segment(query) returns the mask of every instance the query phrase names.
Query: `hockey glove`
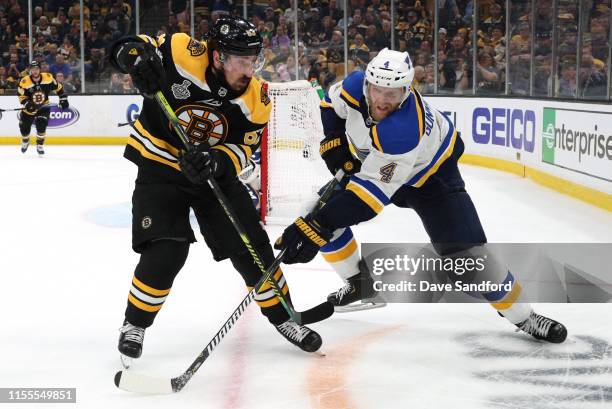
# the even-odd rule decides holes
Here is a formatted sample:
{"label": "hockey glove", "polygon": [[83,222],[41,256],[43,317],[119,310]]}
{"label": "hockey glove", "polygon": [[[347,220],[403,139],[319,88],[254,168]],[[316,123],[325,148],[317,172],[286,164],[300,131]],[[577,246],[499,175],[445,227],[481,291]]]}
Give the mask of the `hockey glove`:
{"label": "hockey glove", "polygon": [[59,103],[59,107],[63,110],[67,109],[69,106],[69,104],[67,96],[62,96],[64,97],[60,97]]}
{"label": "hockey glove", "polygon": [[149,43],[131,42],[123,45],[118,53],[117,58],[120,62],[120,66],[124,68],[131,76],[134,84],[138,89],[142,95],[148,98],[153,98],[155,93],[161,90],[165,83],[165,73],[163,67],[162,60],[156,48]]}
{"label": "hockey glove", "polygon": [[189,181],[197,185],[201,185],[205,183],[209,177],[213,177],[218,166],[216,159],[210,152],[206,151],[202,144],[197,147],[194,147],[188,151],[181,151],[179,155],[178,161],[182,172]]}
{"label": "hockey glove", "polygon": [[279,237],[275,243],[274,248],[278,250],[286,249],[283,262],[287,264],[306,263],[312,260],[316,255],[321,247],[328,243],[333,235],[331,231],[322,226],[309,215],[304,218],[298,217],[293,224],[286,228],[281,237]]}
{"label": "hockey glove", "polygon": [[25,110],[32,113],[37,111],[38,109],[38,105],[33,102],[34,101],[28,100],[27,100],[24,105]]}
{"label": "hockey glove", "polygon": [[346,137],[327,137],[320,142],[320,154],[331,173],[335,175],[338,170],[343,169],[346,175],[351,175],[359,172],[361,167],[361,163],[358,159],[354,157],[350,151]]}

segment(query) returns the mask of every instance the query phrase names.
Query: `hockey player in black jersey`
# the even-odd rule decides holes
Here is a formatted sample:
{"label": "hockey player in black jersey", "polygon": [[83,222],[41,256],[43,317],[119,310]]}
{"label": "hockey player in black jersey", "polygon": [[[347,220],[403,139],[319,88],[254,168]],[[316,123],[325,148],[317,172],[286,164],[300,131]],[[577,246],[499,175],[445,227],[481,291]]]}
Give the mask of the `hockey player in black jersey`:
{"label": "hockey player in black jersey", "polygon": [[[261,273],[205,181],[210,176],[217,180],[266,265],[275,259],[268,237],[259,222],[259,217],[244,186],[237,177],[259,145],[261,136],[270,114],[271,106],[264,84],[252,75],[262,66],[262,38],[252,24],[240,18],[222,18],[216,21],[208,41],[197,41],[182,33],[154,38],[144,35],[122,38],[111,48],[111,59],[114,66],[122,72],[131,74],[135,84],[144,96],[143,109],[128,140],[124,156],[139,167],[133,199],[132,247],[140,254],[129,292],[124,324],[121,329],[118,348],[123,357],[137,358],[141,356],[145,329],[151,325],[170,292],[174,278],[185,263],[190,244],[196,240],[189,222],[189,209],[193,208],[202,234],[216,261],[228,258],[250,288],[260,279]],[[254,297],[262,312],[285,338],[306,352],[315,352],[323,341],[317,333],[291,320],[267,283]],[[152,97],[159,89],[163,92],[196,149],[184,152],[180,141],[171,130],[168,121]],[[280,268],[274,276],[283,292],[289,297],[287,284]]]}
{"label": "hockey player in black jersey", "polygon": [[29,73],[20,80],[18,90],[19,101],[24,107],[19,116],[19,126],[22,139],[21,152],[25,153],[29,146],[29,136],[33,122],[36,126],[37,136],[37,152],[40,156],[44,154],[44,144],[47,126],[50,114],[49,101],[49,93],[54,92],[60,97],[59,104],[60,108],[67,109],[69,105],[67,97],[61,84],[56,81],[51,73],[42,73],[38,61],[31,61],[29,68]]}

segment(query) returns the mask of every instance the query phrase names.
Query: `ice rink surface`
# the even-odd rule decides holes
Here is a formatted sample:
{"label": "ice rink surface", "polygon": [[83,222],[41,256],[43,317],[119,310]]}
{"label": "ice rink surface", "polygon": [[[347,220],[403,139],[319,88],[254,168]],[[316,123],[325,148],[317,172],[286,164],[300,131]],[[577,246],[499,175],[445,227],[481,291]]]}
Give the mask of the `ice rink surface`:
{"label": "ice rink surface", "polygon": [[[181,393],[167,396],[140,396],[116,389],[112,378],[120,366],[116,344],[137,255],[130,248],[130,201],[136,167],[122,157],[122,147],[47,147],[47,156],[38,159],[32,148],[23,156],[17,146],[0,147],[0,175],[1,203],[0,268],[2,280],[0,347],[0,387],[77,387],[77,404],[50,404],[46,407],[111,408],[318,408],[482,409],[491,408],[567,409],[612,408],[612,304],[541,304],[536,310],[563,322],[569,329],[569,339],[562,345],[546,345],[516,332],[487,305],[419,304],[399,305],[363,312],[337,315],[312,327],[322,335],[324,356],[305,354],[281,338],[253,304]],[[165,306],[146,335],[143,356],[131,369],[151,375],[176,376],[185,370],[246,294],[243,282],[228,261],[215,264],[201,240],[192,246],[187,264],[177,278]],[[463,175],[491,242],[612,242],[612,214],[544,188],[516,175],[463,165]],[[317,304],[342,284],[320,257],[310,264],[284,268],[298,310]],[[354,229],[358,240],[374,242],[423,242],[428,240],[415,213],[390,207],[376,220]],[[269,227],[273,239],[282,228]],[[19,408],[40,406],[23,404]]]}

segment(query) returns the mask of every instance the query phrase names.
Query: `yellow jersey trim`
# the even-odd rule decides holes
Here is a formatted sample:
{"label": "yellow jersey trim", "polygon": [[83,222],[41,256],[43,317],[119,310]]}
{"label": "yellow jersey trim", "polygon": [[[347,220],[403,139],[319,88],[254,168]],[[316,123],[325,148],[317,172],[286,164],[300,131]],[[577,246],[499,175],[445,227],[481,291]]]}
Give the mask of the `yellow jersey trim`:
{"label": "yellow jersey trim", "polygon": [[169,294],[170,293],[170,289],[162,290],[156,289],[147,285],[143,283],[138,279],[134,276],[132,281],[135,286],[141,290],[146,292],[151,295],[158,296],[164,296]]}
{"label": "yellow jersey trim", "polygon": [[444,161],[450,157],[453,151],[457,136],[457,131],[454,129],[451,141],[445,152],[431,168],[412,186],[416,187],[420,187],[426,182],[429,177],[437,171]]}
{"label": "yellow jersey trim", "polygon": [[234,166],[236,171],[236,176],[240,173],[242,168],[239,159],[234,152],[230,149],[222,145],[216,145],[218,146],[213,146],[212,149],[215,149],[223,151],[231,160]]}
{"label": "yellow jersey trim", "polygon": [[365,189],[359,185],[350,181],[345,189],[354,193],[360,199],[368,205],[374,212],[378,214],[383,210],[384,206],[379,200],[372,195]]}
{"label": "yellow jersey trim", "polygon": [[156,146],[167,151],[177,158],[179,153],[178,149],[161,139],[155,137],[151,134],[144,128],[139,120],[134,123],[134,127],[141,135],[141,136],[145,137],[151,141]]}
{"label": "yellow jersey trim", "polygon": [[149,305],[142,302],[136,298],[130,293],[128,297],[129,302],[133,304],[133,305],[142,310],[149,312],[155,312],[159,311],[162,307],[163,304],[158,305],[154,306]]}
{"label": "yellow jersey trim", "polygon": [[181,171],[179,165],[164,158],[154,154],[146,150],[146,149],[139,141],[132,137],[130,137],[126,143],[139,151],[142,156],[148,159],[156,161],[163,164],[171,167],[180,172]]}

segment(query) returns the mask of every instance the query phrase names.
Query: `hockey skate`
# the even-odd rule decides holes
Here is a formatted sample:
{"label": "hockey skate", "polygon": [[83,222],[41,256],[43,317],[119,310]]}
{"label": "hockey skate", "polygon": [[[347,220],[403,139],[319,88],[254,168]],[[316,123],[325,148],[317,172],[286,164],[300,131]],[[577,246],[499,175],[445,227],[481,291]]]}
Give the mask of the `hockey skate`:
{"label": "hockey skate", "polygon": [[386,306],[385,302],[374,302],[372,299],[376,294],[373,288],[373,281],[368,271],[364,260],[360,260],[358,265],[360,272],[356,275],[347,279],[344,286],[337,291],[328,295],[327,300],[334,305],[335,312],[350,312],[378,308]]}
{"label": "hockey skate", "polygon": [[45,153],[44,150],[43,144],[39,143],[37,143],[37,153],[42,156]]}
{"label": "hockey skate", "polygon": [[122,327],[120,329],[120,335],[118,345],[118,349],[121,354],[122,365],[127,369],[131,366],[132,360],[140,357],[142,353],[142,348],[145,332],[145,328],[134,326],[125,320]]}
{"label": "hockey skate", "polygon": [[564,325],[556,321],[538,314],[531,310],[530,316],[522,322],[516,325],[517,327],[517,331],[522,331],[528,333],[538,340],[542,340],[553,343],[561,343],[567,338],[567,330]]}
{"label": "hockey skate", "polygon": [[29,146],[29,138],[22,138],[21,148],[21,152],[24,153],[26,152]]}
{"label": "hockey skate", "polygon": [[285,322],[275,327],[279,333],[290,342],[306,352],[315,352],[322,346],[322,339],[318,333],[305,326],[301,326],[294,321],[290,319]]}

